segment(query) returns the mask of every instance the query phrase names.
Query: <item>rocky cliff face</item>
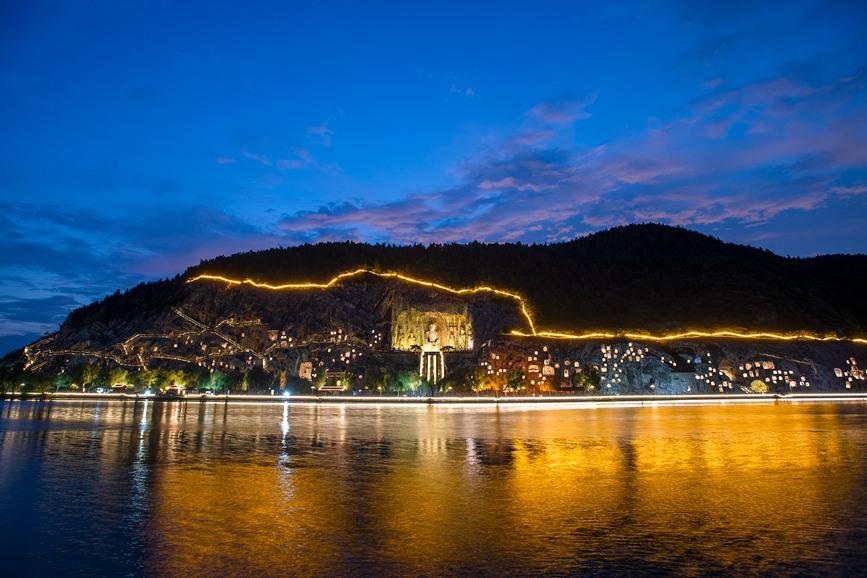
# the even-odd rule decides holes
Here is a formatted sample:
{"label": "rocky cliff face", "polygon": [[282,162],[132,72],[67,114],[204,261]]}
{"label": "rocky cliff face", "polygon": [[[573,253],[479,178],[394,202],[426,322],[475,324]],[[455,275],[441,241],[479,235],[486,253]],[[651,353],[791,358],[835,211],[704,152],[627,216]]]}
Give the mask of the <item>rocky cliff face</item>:
{"label": "rocky cliff face", "polygon": [[[190,283],[178,294],[180,299],[155,316],[127,319],[114,319],[82,325],[65,324],[59,332],[28,347],[26,352],[32,369],[59,370],[66,364],[98,359],[129,368],[149,368],[182,364],[241,369],[255,366],[298,374],[300,361],[315,357],[318,350],[350,347],[354,352],[385,353],[393,351],[392,330],[395,307],[416,307],[423,311],[452,311],[461,308],[473,322],[469,330],[476,340],[488,340],[509,329],[529,330],[517,301],[483,292],[459,296],[438,289],[414,286],[399,281],[362,278],[328,288],[273,290],[206,280]],[[321,366],[336,365],[336,360]]]}
{"label": "rocky cliff face", "polygon": [[512,330],[533,333],[517,299],[484,291],[459,294],[439,288],[365,274],[326,288],[299,288],[274,290],[205,279],[181,285],[159,311],[143,315],[131,314],[66,324],[55,334],[26,348],[29,371],[58,372],[83,363],[125,368],[132,372],[157,368],[268,372],[280,386],[290,379],[313,381],[338,372],[355,388],[369,368],[418,372],[421,340],[393,339],[396,319],[411,319],[415,326],[424,326],[426,315],[444,325],[439,331],[465,331],[467,339],[443,339],[441,343],[459,343],[464,351],[443,348],[446,372],[477,370],[472,387],[535,393],[671,394],[740,392],[765,389],[772,392],[862,391],[867,383],[862,368],[867,362],[867,347],[850,341],[690,340],[662,342],[621,339],[597,340],[568,340],[508,336]]}

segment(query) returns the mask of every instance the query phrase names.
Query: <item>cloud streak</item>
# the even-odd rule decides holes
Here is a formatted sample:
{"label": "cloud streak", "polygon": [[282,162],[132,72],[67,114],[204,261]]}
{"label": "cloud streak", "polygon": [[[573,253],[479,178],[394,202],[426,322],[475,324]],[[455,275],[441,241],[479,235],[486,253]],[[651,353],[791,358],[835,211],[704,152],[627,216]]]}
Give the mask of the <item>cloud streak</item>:
{"label": "cloud streak", "polygon": [[156,278],[172,276],[203,259],[222,253],[264,248],[278,244],[280,239],[236,217],[201,206],[144,208],[139,206],[113,206],[110,213],[92,209],[47,207],[18,202],[0,204],[0,224],[6,233],[0,240],[0,251],[4,256],[3,275],[0,281],[0,337],[40,333],[55,328],[71,310],[123,288]]}
{"label": "cloud streak", "polygon": [[530,110],[528,115],[544,123],[552,125],[566,125],[571,124],[579,120],[590,118],[591,114],[585,110],[587,106],[591,105],[598,97],[594,95],[582,101],[570,100],[563,100],[539,103]]}
{"label": "cloud streak", "polygon": [[867,143],[859,135],[867,134],[867,111],[863,105],[864,77],[860,72],[817,87],[793,76],[770,79],[728,91],[713,88],[679,115],[663,121],[651,121],[643,132],[589,149],[563,146],[553,133],[537,126],[568,126],[590,117],[584,109],[596,99],[540,103],[528,111],[526,117],[538,123],[532,138],[526,138],[533,128],[525,126],[459,167],[460,180],[452,187],[383,204],[348,203],[283,216],[279,226],[291,240],[333,239],[359,235],[395,242],[491,241],[518,240],[547,242],[568,239],[577,232],[632,222],[653,221],[696,227],[763,224],[795,211],[810,212],[841,201],[859,201],[867,196]]}

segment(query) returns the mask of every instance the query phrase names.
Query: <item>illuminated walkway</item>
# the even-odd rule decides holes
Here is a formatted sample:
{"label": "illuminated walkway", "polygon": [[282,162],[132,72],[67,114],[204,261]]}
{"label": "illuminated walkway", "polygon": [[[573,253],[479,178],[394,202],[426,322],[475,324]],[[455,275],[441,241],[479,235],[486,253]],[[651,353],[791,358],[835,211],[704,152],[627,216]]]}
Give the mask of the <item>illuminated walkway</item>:
{"label": "illuminated walkway", "polygon": [[423,396],[327,395],[267,395],[261,394],[219,395],[203,398],[196,394],[169,399],[134,394],[59,392],[55,393],[17,393],[0,395],[0,399],[47,400],[65,400],[96,399],[104,401],[135,402],[139,403],[150,402],[175,404],[180,403],[223,403],[242,404],[287,403],[351,404],[370,405],[464,404],[469,405],[548,405],[574,406],[623,405],[627,406],[732,403],[766,403],[867,401],[867,393],[766,394],[683,394],[661,395],[605,395],[559,396],[481,396],[445,396],[427,397]]}

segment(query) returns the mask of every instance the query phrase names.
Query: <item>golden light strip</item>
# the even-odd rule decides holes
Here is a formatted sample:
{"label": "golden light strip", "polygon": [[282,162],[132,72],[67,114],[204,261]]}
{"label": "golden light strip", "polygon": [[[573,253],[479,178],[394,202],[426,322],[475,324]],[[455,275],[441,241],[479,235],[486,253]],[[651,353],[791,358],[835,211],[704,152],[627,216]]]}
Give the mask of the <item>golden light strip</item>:
{"label": "golden light strip", "polygon": [[867,344],[867,339],[830,336],[819,336],[802,333],[783,334],[768,332],[741,332],[728,330],[714,331],[703,331],[693,330],[675,334],[658,335],[630,332],[592,332],[579,334],[544,331],[536,331],[535,324],[527,309],[525,300],[518,294],[486,286],[457,289],[433,282],[419,279],[398,273],[383,273],[362,268],[339,274],[326,283],[290,283],[274,285],[254,281],[250,279],[238,280],[216,275],[203,274],[186,281],[191,283],[201,280],[210,280],[223,282],[230,285],[247,285],[268,290],[327,289],[345,279],[365,274],[373,275],[382,278],[397,279],[410,283],[438,289],[458,295],[486,292],[514,299],[520,304],[521,310],[529,325],[531,332],[510,331],[510,335],[521,337],[538,337],[550,339],[579,340],[608,339],[629,339],[661,342],[685,339],[710,338],[757,339],[763,340],[828,342],[833,341]]}
{"label": "golden light strip", "polygon": [[834,341],[867,344],[867,339],[838,337],[834,336],[819,336],[807,334],[782,334],[763,332],[712,331],[707,332],[695,330],[676,334],[657,335],[629,332],[620,333],[608,332],[596,332],[581,334],[560,333],[543,331],[537,333],[529,334],[511,330],[510,335],[522,337],[540,337],[556,339],[581,340],[604,339],[627,339],[661,342],[685,339],[712,338],[755,339],[767,340],[794,341],[800,340],[805,341],[827,342]]}
{"label": "golden light strip", "polygon": [[290,283],[278,285],[257,282],[250,279],[236,280],[220,276],[203,274],[189,280],[188,283],[204,280],[212,280],[219,281],[232,285],[240,285],[245,284],[260,288],[271,290],[314,289],[328,289],[345,279],[365,274],[372,275],[383,278],[398,279],[408,283],[439,289],[450,293],[459,295],[486,292],[514,299],[520,304],[522,313],[527,320],[532,333],[536,334],[535,325],[526,307],[524,299],[519,295],[502,290],[486,286],[470,288],[457,289],[433,282],[418,279],[397,273],[384,273],[376,272],[365,269],[357,269],[357,270],[340,274],[323,284],[317,283]]}

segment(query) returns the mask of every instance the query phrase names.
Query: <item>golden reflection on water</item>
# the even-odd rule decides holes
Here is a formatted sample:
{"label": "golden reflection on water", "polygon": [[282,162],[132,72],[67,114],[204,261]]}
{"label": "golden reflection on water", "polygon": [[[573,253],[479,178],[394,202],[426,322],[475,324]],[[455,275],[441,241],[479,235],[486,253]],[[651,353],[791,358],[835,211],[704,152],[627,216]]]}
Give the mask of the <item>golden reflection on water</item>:
{"label": "golden reflection on water", "polygon": [[[835,473],[832,485],[825,483],[828,472],[845,461],[843,442],[839,437],[821,435],[828,417],[740,406],[726,408],[721,416],[719,407],[643,409],[634,414],[635,419],[600,419],[587,422],[591,440],[570,441],[564,432],[555,432],[553,439],[517,441],[513,471],[508,482],[529,543],[524,546],[528,553],[544,549],[555,533],[565,542],[577,535],[593,541],[603,536],[613,547],[609,555],[628,552],[664,566],[666,561],[688,567],[696,549],[716,567],[738,570],[738,560],[748,552],[785,559],[802,555],[816,537],[813,525],[827,515],[828,501],[842,501],[850,488],[852,472]],[[653,540],[665,543],[665,550],[641,543]],[[551,424],[552,433],[561,426]]]}
{"label": "golden reflection on water", "polygon": [[692,575],[710,572],[788,574],[813,567],[844,574],[863,551],[852,540],[865,537],[865,405],[734,405],[564,408],[411,406],[152,404],[108,404],[98,408],[55,405],[51,419],[72,424],[98,424],[100,435],[82,438],[75,427],[60,430],[54,444],[98,459],[106,470],[128,463],[138,497],[147,507],[140,531],[147,541],[143,566],[147,575],[475,574],[577,572],[659,572]]}
{"label": "golden reflection on water", "polygon": [[[232,426],[231,421],[220,422],[219,406],[201,405],[197,416],[180,405],[168,407],[161,423],[171,429],[191,423],[218,426],[206,433],[193,461],[179,440],[190,436],[189,430],[168,432],[160,450],[179,465],[155,470],[150,531],[160,545],[152,564],[156,574],[184,575],[204,566],[231,571],[240,566],[252,573],[350,573],[371,561],[382,570],[399,573],[442,573],[480,569],[479,554],[496,558],[495,568],[523,567],[541,571],[564,570],[594,557],[641,558],[643,564],[690,573],[698,556],[702,566],[733,571],[762,571],[783,560],[803,558],[824,530],[832,527],[835,510],[844,508],[858,472],[848,466],[861,460],[840,430],[836,411],[805,406],[702,406],[560,410],[328,407],[257,408],[236,434],[252,436],[250,452],[214,452],[220,428]],[[278,434],[270,444],[262,436],[267,430]]]}

